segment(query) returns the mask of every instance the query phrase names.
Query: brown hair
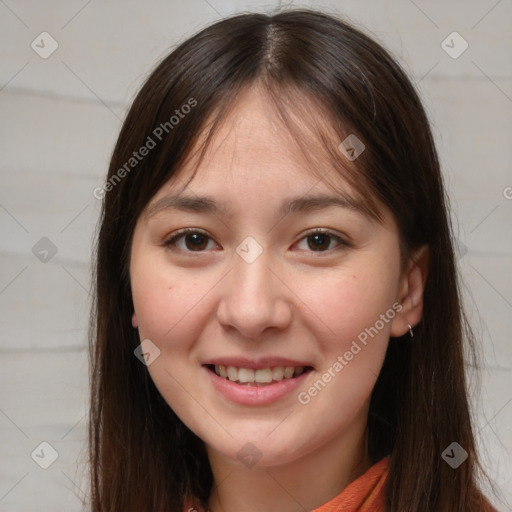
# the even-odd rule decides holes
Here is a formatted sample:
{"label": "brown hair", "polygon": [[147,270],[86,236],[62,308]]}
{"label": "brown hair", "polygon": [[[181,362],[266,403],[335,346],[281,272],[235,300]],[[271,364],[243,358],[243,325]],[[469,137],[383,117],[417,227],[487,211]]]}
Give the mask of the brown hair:
{"label": "brown hair", "polygon": [[[342,172],[367,199],[367,206],[378,218],[372,196],[390,208],[399,227],[403,259],[423,243],[429,246],[430,256],[422,322],[415,329],[413,341],[391,338],[386,358],[372,395],[368,424],[369,451],[373,461],[391,455],[390,471],[387,486],[387,509],[402,512],[482,511],[483,500],[476,485],[478,463],[468,404],[463,339],[469,356],[474,355],[474,341],[461,306],[447,206],[438,159],[428,120],[417,93],[401,67],[378,43],[348,23],[317,11],[293,10],[271,15],[243,14],[217,22],[181,44],[157,66],[139,92],[128,113],[112,155],[103,202],[95,266],[95,298],[91,319],[91,398],[89,427],[92,511],[182,512],[186,496],[194,496],[206,505],[213,480],[203,443],[185,426],[159,394],[145,367],[132,353],[141,341],[130,323],[133,310],[129,277],[129,255],[135,223],[157,190],[177,173],[208,123],[209,138],[244,89],[257,84],[265,88],[280,117],[294,135],[299,124],[291,122],[294,115],[311,127],[311,117],[290,98],[297,94],[309,99],[327,118],[330,129],[339,135],[339,141],[352,132],[367,146],[362,156]],[[467,451],[469,458],[455,471],[440,456],[454,440]],[[342,154],[321,131],[310,130],[317,135],[316,146],[329,153],[334,168],[341,169]],[[143,158],[129,159],[150,140],[156,145]],[[177,109],[186,115],[179,116],[178,124],[170,119]],[[184,104],[194,108],[180,110]]]}

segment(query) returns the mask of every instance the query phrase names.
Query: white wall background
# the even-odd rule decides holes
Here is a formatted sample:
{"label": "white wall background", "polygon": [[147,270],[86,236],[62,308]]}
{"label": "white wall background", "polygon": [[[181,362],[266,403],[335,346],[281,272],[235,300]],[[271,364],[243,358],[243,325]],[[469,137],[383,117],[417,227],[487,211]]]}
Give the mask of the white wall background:
{"label": "white wall background", "polygon": [[[105,177],[108,160],[128,104],[151,67],[176,43],[212,21],[243,10],[264,10],[277,6],[279,2],[212,0],[163,1],[91,0],[0,0],[0,471],[0,511],[81,511],[86,490],[85,461],[87,378],[86,328],[88,319],[91,245],[100,204],[91,193]],[[490,472],[510,504],[497,504],[499,510],[512,510],[512,345],[511,341],[512,321],[512,157],[512,2],[508,0],[446,0],[332,1],[303,3],[289,2],[290,6],[312,6],[342,15],[367,28],[397,56],[415,80],[431,116],[459,232],[460,260],[476,330],[483,340],[484,366],[481,398],[475,397],[479,435]],[[440,43],[455,30],[470,44],[467,50],[456,59],[446,53]],[[43,60],[30,45],[45,30],[59,43],[56,52]],[[58,252],[45,263],[36,257],[32,247],[43,237],[50,239]],[[59,456],[47,470],[39,466],[52,460],[52,449],[39,443],[48,442]],[[52,47],[45,36],[45,51]],[[462,42],[454,39],[455,52]]]}

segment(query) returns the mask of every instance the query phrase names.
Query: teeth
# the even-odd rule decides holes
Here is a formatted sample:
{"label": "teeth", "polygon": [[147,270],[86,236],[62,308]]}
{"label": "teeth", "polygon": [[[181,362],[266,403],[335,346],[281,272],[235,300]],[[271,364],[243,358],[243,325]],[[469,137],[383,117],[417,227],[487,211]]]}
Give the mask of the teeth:
{"label": "teeth", "polygon": [[295,369],[294,367],[285,367],[284,370],[284,378],[290,378],[293,376]]}
{"label": "teeth", "polygon": [[227,369],[227,373],[229,380],[234,381],[238,381],[239,372],[237,368],[230,366],[228,366]]}
{"label": "teeth", "polygon": [[238,378],[239,382],[245,383],[248,382],[254,382],[255,378],[255,371],[252,369],[240,368],[238,371]]}
{"label": "teeth", "polygon": [[231,366],[215,365],[215,373],[220,376],[228,379],[233,382],[237,382],[247,384],[255,383],[260,384],[270,383],[274,381],[279,381],[301,375],[305,371],[305,367],[286,367],[280,366],[272,368],[269,367],[255,370],[248,368],[239,368]]}
{"label": "teeth", "polygon": [[255,375],[255,382],[263,383],[267,383],[272,382],[272,371],[269,367],[264,369],[260,369],[256,370]]}
{"label": "teeth", "polygon": [[278,367],[273,368],[272,372],[272,376],[273,380],[280,381],[283,379],[284,375],[284,369],[282,366],[278,366]]}

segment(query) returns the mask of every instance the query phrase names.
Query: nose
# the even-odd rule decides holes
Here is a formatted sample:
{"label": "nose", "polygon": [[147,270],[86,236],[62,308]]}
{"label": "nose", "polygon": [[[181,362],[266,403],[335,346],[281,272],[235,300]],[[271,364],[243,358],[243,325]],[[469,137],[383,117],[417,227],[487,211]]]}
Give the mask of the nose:
{"label": "nose", "polygon": [[264,250],[262,254],[254,261],[248,262],[238,255],[234,254],[234,263],[232,271],[227,275],[221,290],[222,295],[218,306],[217,317],[222,326],[236,329],[241,337],[254,340],[262,337],[266,330],[272,328],[283,330],[290,324],[292,316],[292,291],[288,288],[289,284],[280,271],[279,266],[268,257],[268,251]]}

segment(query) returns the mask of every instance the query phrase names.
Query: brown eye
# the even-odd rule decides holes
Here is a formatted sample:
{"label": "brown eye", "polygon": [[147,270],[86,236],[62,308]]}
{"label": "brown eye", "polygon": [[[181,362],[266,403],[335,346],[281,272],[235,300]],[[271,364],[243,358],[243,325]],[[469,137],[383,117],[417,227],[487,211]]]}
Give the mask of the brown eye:
{"label": "brown eye", "polygon": [[317,230],[307,235],[302,239],[307,241],[307,247],[306,251],[321,252],[327,252],[331,249],[334,249],[331,246],[333,240],[335,240],[337,246],[348,246],[349,244],[344,240],[340,237],[328,231],[321,231]]}
{"label": "brown eye", "polygon": [[211,239],[209,236],[202,232],[197,230],[187,229],[189,230],[182,230],[164,243],[165,246],[174,247],[185,252],[202,252],[207,249],[208,243]]}
{"label": "brown eye", "polygon": [[[207,251],[209,242],[214,240],[204,232],[194,229],[184,229],[177,233],[168,240],[164,242],[165,246],[185,253],[196,252],[198,253]],[[302,250],[310,252],[324,253],[342,246],[349,247],[348,243],[340,237],[329,231],[324,231],[316,230],[302,238],[300,242],[307,240],[307,248]],[[334,240],[335,242],[335,248],[331,247]]]}
{"label": "brown eye", "polygon": [[331,240],[330,236],[324,233],[319,233],[307,236],[308,242],[308,247],[315,251],[318,250],[328,249]]}
{"label": "brown eye", "polygon": [[202,250],[206,247],[207,243],[207,237],[200,233],[193,233],[184,235],[185,244],[187,249],[194,250]]}

